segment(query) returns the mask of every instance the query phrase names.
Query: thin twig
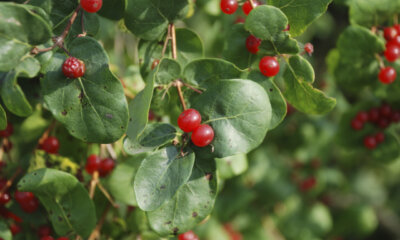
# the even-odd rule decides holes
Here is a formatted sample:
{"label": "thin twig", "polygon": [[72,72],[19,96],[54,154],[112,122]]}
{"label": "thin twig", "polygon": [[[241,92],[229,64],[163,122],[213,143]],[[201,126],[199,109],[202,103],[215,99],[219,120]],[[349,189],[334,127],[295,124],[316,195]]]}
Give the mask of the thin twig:
{"label": "thin twig", "polygon": [[95,240],[99,239],[101,231],[101,229],[105,221],[105,219],[109,210],[110,210],[110,206],[109,204],[103,213],[96,227],[92,232],[88,240]]}
{"label": "thin twig", "polygon": [[376,53],[375,52],[375,57],[378,61],[381,69],[383,69],[385,66],[383,61],[380,55]]}
{"label": "thin twig", "polygon": [[253,9],[257,6],[254,2],[253,0],[249,0],[251,5]]}
{"label": "thin twig", "polygon": [[95,171],[92,176],[92,178],[90,184],[89,195],[91,199],[93,199],[95,191],[97,185],[99,180],[98,181],[99,177],[99,172],[97,171]]}
{"label": "thin twig", "polygon": [[23,2],[23,4],[27,4],[31,1],[29,0],[25,0],[27,1]]}
{"label": "thin twig", "polygon": [[112,198],[110,194],[108,192],[103,186],[99,180],[97,183],[97,185],[99,188],[103,193],[112,205],[115,208],[119,208],[119,207]]}
{"label": "thin twig", "polygon": [[398,24],[398,14],[395,14],[393,20],[395,25]]}
{"label": "thin twig", "polygon": [[189,84],[188,84],[184,82],[182,82],[183,85],[196,92],[200,94],[204,93],[200,90],[195,88]]}
{"label": "thin twig", "polygon": [[187,109],[185,101],[183,95],[182,90],[181,88],[183,84],[182,83],[180,80],[176,80],[174,83],[174,86],[177,88],[179,97],[184,110],[186,110]]}
{"label": "thin twig", "polygon": [[22,171],[22,169],[20,168],[18,168],[9,180],[8,179],[5,185],[0,191],[0,198],[3,193],[7,192],[7,191],[12,185],[14,181]]}
{"label": "thin twig", "polygon": [[177,59],[177,51],[176,36],[175,25],[173,24],[169,25],[171,26],[171,33],[172,43],[171,41],[172,47],[172,55],[173,59]]}
{"label": "thin twig", "polygon": [[163,58],[165,54],[168,43],[171,38],[171,29],[169,24],[168,29],[167,35],[163,46],[163,48],[161,58]]}
{"label": "thin twig", "polygon": [[106,148],[108,152],[112,159],[116,160],[117,159],[117,155],[112,145],[110,144],[106,144]]}
{"label": "thin twig", "polygon": [[81,12],[81,22],[82,34],[79,34],[79,37],[82,37],[87,35],[87,34],[84,23],[84,13],[86,12],[82,11]]}

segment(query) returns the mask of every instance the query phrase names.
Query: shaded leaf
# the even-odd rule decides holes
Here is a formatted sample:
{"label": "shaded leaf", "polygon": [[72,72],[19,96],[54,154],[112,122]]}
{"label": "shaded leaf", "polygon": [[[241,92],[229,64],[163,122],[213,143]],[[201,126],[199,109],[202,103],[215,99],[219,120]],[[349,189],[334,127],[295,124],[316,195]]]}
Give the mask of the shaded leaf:
{"label": "shaded leaf", "polygon": [[98,12],[98,14],[109,19],[114,20],[118,20],[123,19],[127,4],[127,0],[103,0],[103,4],[101,9]]}
{"label": "shaded leaf", "polygon": [[8,226],[2,221],[0,221],[0,238],[4,239],[5,240],[12,240],[12,235],[10,230]]}
{"label": "shaded leaf", "polygon": [[2,106],[0,104],[0,130],[4,130],[7,126],[7,118],[6,113]]}
{"label": "shaded leaf", "polygon": [[350,17],[350,22],[353,24],[361,25],[369,28],[373,26],[379,26],[392,20],[395,14],[400,13],[400,4],[398,1],[386,0],[349,0],[350,13],[349,11]]}

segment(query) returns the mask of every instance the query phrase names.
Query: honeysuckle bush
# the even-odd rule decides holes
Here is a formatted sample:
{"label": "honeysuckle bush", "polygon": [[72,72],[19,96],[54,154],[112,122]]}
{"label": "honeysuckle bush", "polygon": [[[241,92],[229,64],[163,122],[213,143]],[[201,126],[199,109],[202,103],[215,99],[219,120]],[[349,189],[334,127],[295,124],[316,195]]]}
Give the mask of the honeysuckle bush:
{"label": "honeysuckle bush", "polygon": [[[80,0],[0,1],[0,174],[0,239],[176,239],[190,239],[184,233],[192,230],[201,239],[296,239],[396,239],[399,235],[399,139],[400,105],[398,95],[398,80],[382,82],[379,72],[386,67],[400,68],[398,62],[387,59],[387,27],[396,26],[400,7],[400,0],[354,0],[238,1],[237,11],[221,8],[221,0]],[[177,119],[185,109],[196,109],[201,116],[201,124],[208,124],[214,133],[211,144],[203,147],[191,140],[195,134],[182,131]],[[266,58],[279,68],[261,64]],[[309,41],[314,41],[315,54],[310,47]]]}

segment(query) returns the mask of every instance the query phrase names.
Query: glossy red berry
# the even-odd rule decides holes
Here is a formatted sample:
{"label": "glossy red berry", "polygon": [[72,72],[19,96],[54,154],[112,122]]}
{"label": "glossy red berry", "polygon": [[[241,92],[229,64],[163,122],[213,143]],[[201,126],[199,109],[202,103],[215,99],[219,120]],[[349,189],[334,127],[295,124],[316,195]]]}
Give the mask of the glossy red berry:
{"label": "glossy red berry", "polygon": [[51,236],[43,236],[45,237],[41,237],[40,240],[53,240],[55,239]]}
{"label": "glossy red berry", "polygon": [[92,154],[87,159],[86,165],[85,166],[85,170],[86,170],[88,174],[92,175],[95,171],[99,171],[100,169],[101,160],[100,159],[98,155]]}
{"label": "glossy red berry", "polygon": [[310,55],[312,55],[312,54],[314,51],[314,46],[310,43],[306,43],[304,46],[304,51]]}
{"label": "glossy red berry", "polygon": [[[253,6],[251,5],[250,1],[246,1],[243,5],[242,7],[242,11],[243,11],[245,15],[247,15],[253,10]],[[256,8],[259,4],[257,1],[253,1],[253,2]]]}
{"label": "glossy red berry", "polygon": [[39,201],[35,198],[25,202],[21,202],[20,205],[23,211],[27,213],[31,213],[36,211],[38,209],[39,205]]}
{"label": "glossy red berry", "polygon": [[266,56],[261,59],[259,64],[259,68],[262,74],[268,77],[272,77],[278,74],[280,69],[279,63],[275,57]]}
{"label": "glossy red berry", "polygon": [[360,112],[356,115],[356,119],[360,121],[365,123],[366,122],[369,120],[369,116],[367,112],[362,111]]}
{"label": "glossy red berry", "polygon": [[114,169],[115,165],[115,161],[113,159],[109,158],[104,158],[100,163],[99,174],[101,177],[105,177],[106,176]]}
{"label": "glossy red berry", "polygon": [[193,109],[188,109],[184,111],[183,111],[178,118],[178,124],[179,128],[185,132],[191,132],[193,131],[200,126],[201,122],[201,116],[199,112],[197,110]]}
{"label": "glossy red berry", "polygon": [[380,116],[379,109],[375,108],[372,108],[368,113],[368,115],[369,121],[373,122],[377,122],[378,121]]}
{"label": "glossy red berry", "polygon": [[59,149],[59,142],[57,138],[51,136],[44,140],[44,141],[41,146],[41,149],[50,154],[57,154]]}
{"label": "glossy red berry", "polygon": [[316,178],[314,177],[310,177],[306,179],[301,182],[299,187],[301,191],[308,191],[313,188],[316,184]]}
{"label": "glossy red berry", "polygon": [[357,119],[353,119],[351,122],[351,127],[355,130],[361,130],[364,126],[364,122],[361,121]]}
{"label": "glossy red berry", "polygon": [[378,144],[383,142],[385,140],[385,136],[384,133],[380,132],[378,132],[375,136],[375,140]]}
{"label": "glossy red berry", "polygon": [[220,3],[220,7],[222,11],[226,14],[231,14],[235,13],[238,7],[238,5],[237,0],[221,0]]}
{"label": "glossy red berry", "polygon": [[386,46],[392,45],[396,45],[396,46],[400,47],[400,35],[397,35],[394,39],[388,42],[387,42]]}
{"label": "glossy red berry", "polygon": [[368,136],[364,138],[364,146],[369,149],[373,149],[375,148],[377,144],[376,140],[374,136]]}
{"label": "glossy red berry", "polygon": [[72,79],[81,77],[85,74],[86,68],[84,62],[78,59],[73,57],[70,57],[66,59],[62,66],[62,71],[65,76]]}
{"label": "glossy red berry", "polygon": [[0,204],[3,205],[7,204],[11,199],[10,195],[8,193],[4,193],[0,195]]}
{"label": "glossy red berry", "polygon": [[392,27],[386,27],[384,30],[384,36],[387,41],[391,41],[392,40],[398,35],[398,30],[397,32],[396,28]]}
{"label": "glossy red berry", "polygon": [[52,230],[51,229],[49,226],[40,226],[38,230],[38,232],[37,232],[39,237],[43,237],[51,235]]}
{"label": "glossy red berry", "polygon": [[0,131],[0,137],[2,137],[6,138],[11,136],[13,132],[13,125],[10,123],[9,122],[5,130]]}
{"label": "glossy red berry", "polygon": [[396,61],[400,56],[400,47],[394,44],[387,44],[386,50],[385,50],[384,54],[387,60],[387,61],[392,62]]}
{"label": "glossy red berry", "polygon": [[181,233],[178,237],[178,240],[199,240],[198,236],[192,231],[187,231],[189,232],[186,232],[182,234]]}
{"label": "glossy red berry", "polygon": [[14,196],[15,200],[19,203],[21,204],[21,203],[29,201],[35,198],[34,194],[31,192],[21,192],[17,190],[16,192],[15,190]]}
{"label": "glossy red berry", "polygon": [[21,232],[21,230],[22,230],[20,226],[13,223],[14,224],[11,224],[9,228],[13,236]]}
{"label": "glossy red berry", "polygon": [[246,47],[249,52],[255,54],[259,51],[259,47],[261,44],[261,39],[258,38],[252,35],[250,35],[246,40]]}
{"label": "glossy red berry", "polygon": [[90,13],[93,13],[97,12],[101,9],[102,5],[102,0],[81,0],[80,3],[82,8],[86,11]]}
{"label": "glossy red berry", "polygon": [[379,74],[379,80],[384,84],[389,84],[394,82],[397,76],[396,70],[394,68],[390,67],[384,67],[386,68],[382,68]]}
{"label": "glossy red berry", "polygon": [[204,147],[210,144],[214,138],[214,131],[211,126],[207,125],[208,124],[203,124],[193,131],[191,138],[193,144],[199,147]]}

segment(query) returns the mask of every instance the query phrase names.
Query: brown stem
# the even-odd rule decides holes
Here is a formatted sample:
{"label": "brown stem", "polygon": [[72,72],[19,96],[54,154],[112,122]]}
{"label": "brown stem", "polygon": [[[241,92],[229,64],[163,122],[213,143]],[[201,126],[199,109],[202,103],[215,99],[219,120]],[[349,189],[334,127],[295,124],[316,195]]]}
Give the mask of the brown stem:
{"label": "brown stem", "polygon": [[378,61],[381,69],[383,69],[385,66],[383,61],[380,55],[376,53],[375,52],[375,57]]}
{"label": "brown stem", "polygon": [[174,83],[174,86],[177,88],[179,97],[184,110],[186,110],[187,109],[185,101],[183,95],[182,90],[181,88],[183,84],[182,83],[180,80],[176,80]]}
{"label": "brown stem", "polygon": [[112,145],[110,144],[106,144],[106,149],[109,154],[110,155],[112,159],[116,160],[117,159],[117,155]]}
{"label": "brown stem", "polygon": [[14,181],[22,171],[21,168],[18,168],[12,176],[6,183],[4,187],[0,190],[0,198],[1,196],[1,195],[7,191],[12,185]]}
{"label": "brown stem", "polygon": [[56,122],[54,119],[52,122],[46,130],[42,135],[38,142],[38,146],[40,146],[48,137],[51,131],[53,131],[54,127],[55,129]]}
{"label": "brown stem", "polygon": [[81,12],[81,24],[82,34],[79,34],[79,37],[82,37],[87,35],[87,34],[84,23],[84,13],[86,12],[82,11]]}
{"label": "brown stem", "polygon": [[105,221],[105,219],[109,210],[110,210],[110,207],[109,204],[103,213],[96,227],[92,232],[88,240],[96,240],[100,238],[101,229]]}
{"label": "brown stem", "polygon": [[399,15],[395,14],[393,20],[395,25],[398,24],[398,16]]}
{"label": "brown stem", "polygon": [[184,82],[182,82],[183,85],[196,92],[200,94],[204,93],[200,90],[198,89],[197,89],[190,85]]}
{"label": "brown stem", "polygon": [[31,1],[29,0],[25,0],[27,1],[23,2],[23,4],[27,4]]}
{"label": "brown stem", "polygon": [[97,185],[99,188],[103,193],[112,205],[115,208],[119,208],[119,207],[112,198],[110,194],[108,192],[103,186],[99,180],[97,184]]}
{"label": "brown stem", "polygon": [[90,186],[89,195],[91,199],[93,199],[96,187],[99,181],[99,172],[97,171],[95,171],[92,176],[91,183],[90,181]]}
{"label": "brown stem", "polygon": [[256,6],[253,0],[249,0],[252,7],[254,9]]}
{"label": "brown stem", "polygon": [[163,58],[165,54],[166,50],[168,44],[170,39],[171,39],[171,29],[169,24],[168,26],[168,30],[167,34],[163,47],[161,58]]}
{"label": "brown stem", "polygon": [[173,59],[177,59],[177,51],[176,40],[176,36],[175,25],[173,24],[169,25],[171,26],[171,33],[172,43],[171,41],[172,47],[172,55]]}

